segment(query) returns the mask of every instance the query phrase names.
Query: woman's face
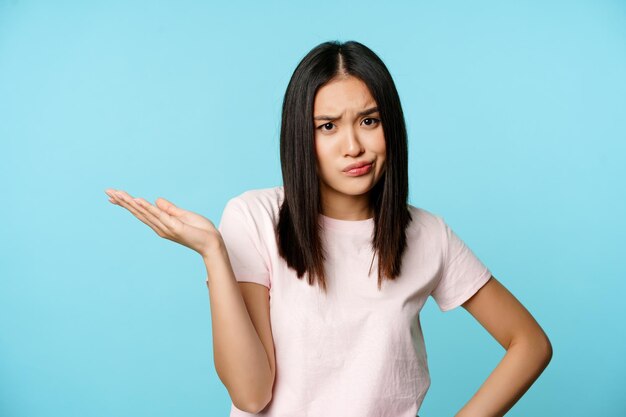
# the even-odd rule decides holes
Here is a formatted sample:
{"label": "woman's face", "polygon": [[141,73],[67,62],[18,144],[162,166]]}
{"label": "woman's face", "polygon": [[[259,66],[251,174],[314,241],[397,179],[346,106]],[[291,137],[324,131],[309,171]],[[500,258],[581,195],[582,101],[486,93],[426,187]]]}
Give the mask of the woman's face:
{"label": "woman's face", "polygon": [[[327,205],[346,204],[355,196],[365,197],[382,176],[386,153],[386,145],[377,105],[364,82],[352,76],[341,76],[333,79],[318,90],[314,102],[315,145],[318,171],[323,203]],[[345,169],[356,163],[367,163],[364,167],[349,171]]]}

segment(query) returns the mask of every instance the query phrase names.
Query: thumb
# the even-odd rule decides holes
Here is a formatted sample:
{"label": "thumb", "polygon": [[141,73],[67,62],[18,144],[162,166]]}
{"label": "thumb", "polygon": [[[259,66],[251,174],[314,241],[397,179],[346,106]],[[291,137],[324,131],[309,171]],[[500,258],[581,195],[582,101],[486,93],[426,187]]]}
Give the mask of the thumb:
{"label": "thumb", "polygon": [[155,204],[162,210],[171,215],[178,216],[182,215],[182,214],[186,211],[182,209],[174,205],[174,204],[167,200],[161,197],[160,197],[156,199]]}

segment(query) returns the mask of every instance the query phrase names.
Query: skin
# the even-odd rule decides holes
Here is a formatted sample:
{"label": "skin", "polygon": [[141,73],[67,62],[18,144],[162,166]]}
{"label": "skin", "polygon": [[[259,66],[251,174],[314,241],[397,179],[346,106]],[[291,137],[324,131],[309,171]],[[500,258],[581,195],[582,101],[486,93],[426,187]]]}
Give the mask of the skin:
{"label": "skin", "polygon": [[[333,218],[345,220],[362,220],[372,217],[373,213],[369,207],[368,193],[383,176],[386,152],[385,140],[379,113],[376,109],[376,102],[363,82],[355,77],[342,75],[333,79],[318,90],[314,101],[315,147],[322,205],[322,214]],[[369,173],[356,177],[346,175],[343,171],[346,166],[361,161],[372,162],[372,168]],[[367,110],[373,110],[366,114],[358,115]]]}
{"label": "skin", "polygon": [[506,354],[467,404],[457,413],[455,417],[502,417],[523,395],[546,368],[552,357],[552,346],[547,336],[530,313],[493,275],[487,283],[462,305],[494,338],[506,350]]}
{"label": "skin", "polygon": [[[345,220],[363,220],[373,216],[373,212],[369,209],[367,195],[383,174],[385,161],[385,141],[378,111],[363,116],[358,113],[376,106],[376,102],[363,82],[351,76],[339,76],[318,90],[314,103],[315,147],[322,200],[323,214],[329,217]],[[531,314],[493,275],[487,283],[461,306],[507,351],[503,358],[472,397],[456,415],[456,417],[502,417],[523,395],[546,368],[552,357],[552,346],[547,336]],[[124,191],[108,189],[109,201],[127,209],[162,237],[190,247],[207,259],[224,250],[221,236],[211,221],[199,215],[177,207],[161,197],[153,205],[141,198],[134,198]],[[272,382],[275,376],[274,348],[269,323],[268,291],[266,287],[252,283],[238,283],[257,332],[262,335],[263,344],[268,356]],[[350,177],[341,171],[348,165],[361,160],[373,161],[373,169],[367,174],[360,177]],[[250,406],[250,410],[261,410],[270,399],[269,394],[257,404]]]}
{"label": "skin", "polygon": [[[377,105],[363,81],[351,76],[338,76],[319,89],[314,102],[315,143],[323,211],[326,216],[346,220],[360,220],[374,216],[368,206],[367,195],[383,174],[386,152],[384,136],[379,113],[375,112],[359,117],[358,113]],[[552,347],[546,335],[530,313],[494,276],[472,297],[462,305],[494,338],[507,352],[501,361],[467,404],[457,413],[456,417],[502,416],[513,406],[545,369],[552,357]],[[360,160],[373,161],[373,168],[370,173],[359,177],[347,177],[342,171],[345,166]]]}
{"label": "skin", "polygon": [[142,198],[135,198],[122,190],[108,189],[104,191],[109,197],[110,202],[125,208],[141,221],[150,227],[161,237],[189,247],[203,256],[207,253],[217,250],[221,239],[220,233],[210,220],[200,215],[178,207],[164,198],[158,198],[154,205]]}
{"label": "skin", "polygon": [[109,201],[126,209],[151,228],[161,237],[174,241],[190,248],[201,254],[207,270],[207,283],[210,299],[214,357],[215,368],[236,407],[251,413],[259,413],[271,400],[276,371],[274,348],[270,322],[269,293],[268,288],[257,283],[237,282],[232,269],[224,241],[212,222],[204,217],[178,207],[165,199],[159,198],[154,206],[143,198],[135,198],[121,190],[108,189],[104,192],[110,197]]}

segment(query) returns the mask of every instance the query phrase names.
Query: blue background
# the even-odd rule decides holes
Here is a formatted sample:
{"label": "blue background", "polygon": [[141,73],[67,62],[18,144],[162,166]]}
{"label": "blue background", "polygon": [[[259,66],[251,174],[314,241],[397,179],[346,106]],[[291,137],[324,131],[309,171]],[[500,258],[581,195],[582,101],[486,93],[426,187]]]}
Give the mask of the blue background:
{"label": "blue background", "polygon": [[[312,47],[325,40],[357,40],[371,47],[387,64],[399,90],[409,131],[411,203],[443,216],[503,284],[531,311],[553,343],[554,357],[544,372],[508,416],[623,416],[626,339],[622,330],[624,321],[626,210],[626,1],[546,1],[338,2],[218,2],[167,1],[45,2],[0,0],[0,250],[0,416],[228,416],[230,400],[214,369],[209,304],[204,265],[198,253],[160,237],[124,209],[109,203],[104,189],[117,188],[153,201],[160,196],[218,222],[226,200],[246,190],[281,185],[278,145],[282,96],[295,65]],[[504,355],[503,349],[462,307],[443,315],[429,298],[421,316],[428,352],[432,384],[420,412],[420,416],[451,416],[467,402]]]}

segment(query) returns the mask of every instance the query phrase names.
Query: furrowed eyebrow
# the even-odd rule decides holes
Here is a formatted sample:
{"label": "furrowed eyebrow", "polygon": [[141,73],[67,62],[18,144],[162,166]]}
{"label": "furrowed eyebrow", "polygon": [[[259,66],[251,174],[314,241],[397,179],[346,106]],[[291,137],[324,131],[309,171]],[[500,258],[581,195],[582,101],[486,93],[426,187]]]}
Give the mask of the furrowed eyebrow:
{"label": "furrowed eyebrow", "polygon": [[370,108],[358,113],[357,115],[360,116],[370,115],[371,114],[379,111],[378,108],[379,107],[374,107]]}
{"label": "furrowed eyebrow", "polygon": [[[379,111],[378,107],[372,107],[361,112],[357,113],[357,116],[362,116],[369,115],[371,114]],[[314,120],[334,120],[340,118],[337,116],[320,115],[314,117]]]}

